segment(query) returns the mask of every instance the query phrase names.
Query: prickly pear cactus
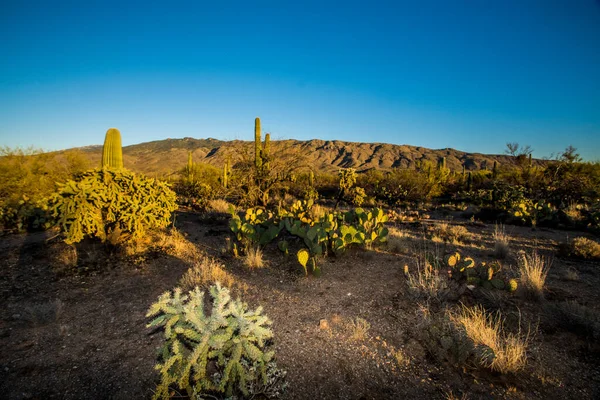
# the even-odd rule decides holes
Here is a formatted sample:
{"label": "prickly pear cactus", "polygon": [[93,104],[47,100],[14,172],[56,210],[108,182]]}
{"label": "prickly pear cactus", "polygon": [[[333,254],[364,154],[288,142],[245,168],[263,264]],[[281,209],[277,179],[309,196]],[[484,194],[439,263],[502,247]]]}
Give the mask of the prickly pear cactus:
{"label": "prickly pear cactus", "polygon": [[304,269],[307,276],[308,271],[307,267],[309,258],[309,252],[305,249],[300,249],[297,253],[297,259]]}

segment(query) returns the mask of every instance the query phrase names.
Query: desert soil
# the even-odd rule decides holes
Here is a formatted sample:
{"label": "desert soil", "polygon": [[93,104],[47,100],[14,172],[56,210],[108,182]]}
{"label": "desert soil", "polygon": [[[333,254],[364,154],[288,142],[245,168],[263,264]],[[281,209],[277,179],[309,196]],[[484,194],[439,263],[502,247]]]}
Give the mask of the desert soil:
{"label": "desert soil", "polygon": [[[533,327],[527,369],[514,375],[499,375],[466,365],[459,366],[438,360],[426,346],[422,337],[423,308],[439,313],[444,304],[428,303],[411,295],[403,271],[404,265],[415,266],[411,248],[426,246],[440,254],[456,249],[479,260],[492,260],[492,225],[464,223],[471,237],[463,244],[434,243],[421,239],[432,220],[398,226],[408,234],[406,250],[397,254],[378,249],[370,251],[352,250],[337,258],[323,259],[321,278],[305,277],[295,260],[270,247],[265,252],[266,268],[250,271],[239,260],[220,255],[228,231],[227,222],[208,224],[195,213],[179,213],[176,227],[208,256],[221,257],[229,272],[248,287],[242,298],[253,308],[261,305],[273,323],[274,341],[278,366],[287,371],[285,399],[444,399],[453,397],[475,399],[589,399],[600,398],[600,351],[590,339],[556,328],[544,313],[543,305],[532,303],[502,291],[497,302],[514,314],[517,309],[521,325]],[[162,292],[172,289],[190,266],[183,260],[163,254],[149,254],[135,264],[118,257],[107,257],[95,247],[88,248],[88,270],[65,274],[57,264],[56,253],[64,247],[51,232],[28,235],[11,235],[0,238],[0,399],[117,399],[150,398],[159,376],[153,369],[163,334],[146,329],[146,311]],[[512,239],[510,256],[502,262],[505,268],[515,268],[517,250],[535,248],[554,259],[547,283],[546,302],[573,300],[600,312],[600,263],[556,258],[557,246],[580,233],[506,226]],[[475,304],[482,300],[470,290],[453,303]],[[352,324],[363,319],[371,326],[362,338]],[[577,272],[577,280],[564,279],[568,268]]]}

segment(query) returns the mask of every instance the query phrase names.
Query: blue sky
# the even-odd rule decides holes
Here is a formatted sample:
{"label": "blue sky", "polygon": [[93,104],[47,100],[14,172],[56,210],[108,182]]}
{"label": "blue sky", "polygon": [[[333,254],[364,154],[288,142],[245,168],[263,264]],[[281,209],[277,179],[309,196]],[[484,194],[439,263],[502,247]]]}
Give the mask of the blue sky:
{"label": "blue sky", "polygon": [[410,1],[329,2],[297,1],[132,2],[90,1],[57,2],[8,0],[0,4],[0,145],[44,148],[50,150],[102,143],[107,128],[119,127],[125,145],[167,138],[186,137],[252,140],[254,117],[261,116],[263,130],[276,138],[340,140],[393,143],[487,153],[503,153],[507,141],[532,145],[536,157],[550,156],[573,144],[587,160],[600,160],[600,0]]}

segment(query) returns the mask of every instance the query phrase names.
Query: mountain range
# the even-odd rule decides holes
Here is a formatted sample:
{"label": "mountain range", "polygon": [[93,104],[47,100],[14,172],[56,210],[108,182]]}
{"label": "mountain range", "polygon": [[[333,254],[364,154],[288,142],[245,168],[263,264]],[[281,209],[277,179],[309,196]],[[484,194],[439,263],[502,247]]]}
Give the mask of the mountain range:
{"label": "mountain range", "polygon": [[[399,145],[380,143],[363,143],[312,139],[307,141],[290,140],[272,141],[273,155],[277,157],[278,149],[286,148],[286,153],[299,154],[315,170],[325,172],[335,172],[341,168],[353,168],[360,172],[376,169],[387,171],[396,168],[415,169],[419,162],[429,161],[437,165],[445,156],[447,168],[453,171],[462,171],[463,165],[467,171],[493,168],[494,160],[500,165],[510,165],[515,163],[515,157],[508,155],[498,155],[464,152],[450,148],[432,149],[407,145]],[[134,171],[154,175],[168,175],[178,173],[186,166],[189,151],[195,163],[205,163],[221,168],[227,158],[233,158],[234,162],[238,155],[253,153],[254,142],[246,141],[223,141],[211,138],[199,139],[186,137],[182,139],[166,139],[127,146],[123,148],[124,166]],[[79,148],[95,164],[101,163],[102,145]],[[543,160],[533,160],[534,164],[543,164]]]}

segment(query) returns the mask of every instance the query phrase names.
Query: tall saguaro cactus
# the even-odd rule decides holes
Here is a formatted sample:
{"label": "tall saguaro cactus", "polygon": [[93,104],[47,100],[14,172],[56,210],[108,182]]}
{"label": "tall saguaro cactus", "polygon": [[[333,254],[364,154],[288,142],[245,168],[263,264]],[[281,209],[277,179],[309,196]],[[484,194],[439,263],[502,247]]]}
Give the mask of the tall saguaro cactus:
{"label": "tall saguaro cactus", "polygon": [[255,167],[259,169],[262,165],[262,156],[261,135],[260,118],[257,117],[255,120]]}
{"label": "tall saguaro cactus", "polygon": [[119,130],[115,128],[110,128],[106,133],[105,139],[103,147],[102,162],[102,168],[122,169],[123,167],[122,144],[121,139],[121,135]]}
{"label": "tall saguaro cactus", "polygon": [[224,166],[223,173],[223,186],[226,190],[228,187],[228,177],[230,173],[230,161],[229,157],[228,157]]}

